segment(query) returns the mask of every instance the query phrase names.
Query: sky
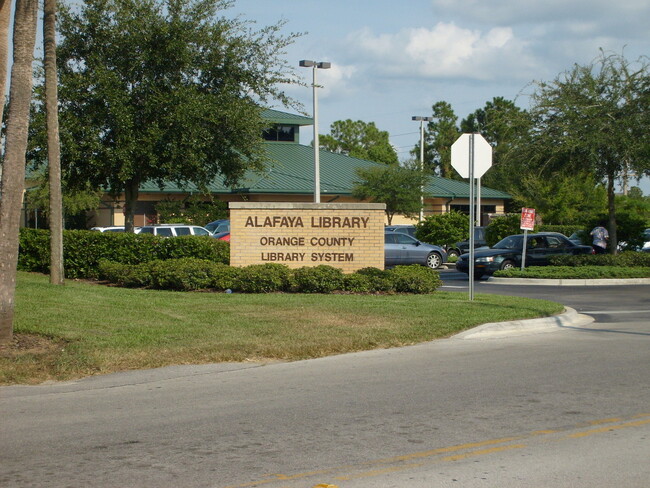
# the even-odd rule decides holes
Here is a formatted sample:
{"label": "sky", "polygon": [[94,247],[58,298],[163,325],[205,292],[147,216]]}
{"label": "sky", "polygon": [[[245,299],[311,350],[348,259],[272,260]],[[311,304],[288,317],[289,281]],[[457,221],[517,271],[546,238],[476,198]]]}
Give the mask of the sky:
{"label": "sky", "polygon": [[[405,0],[236,0],[234,7],[224,13],[228,16],[239,15],[261,27],[285,20],[284,33],[301,32],[306,33],[287,49],[286,60],[297,65],[301,59],[331,62],[331,70],[318,70],[319,133],[326,134],[334,121],[349,119],[375,123],[379,129],[387,131],[400,159],[408,159],[410,151],[419,140],[419,123],[411,120],[412,116],[431,116],[431,106],[440,100],[450,103],[460,121],[495,97],[503,97],[526,109],[533,81],[550,81],[577,64],[588,64],[599,55],[600,50],[624,55],[630,61],[650,54],[650,1],[642,0]],[[312,113],[312,88],[308,87],[287,87],[287,93],[303,104],[306,116]],[[301,131],[301,142],[308,145],[312,140],[311,127]],[[297,68],[308,85],[312,83],[312,69]],[[644,179],[640,185],[645,195],[650,195],[650,180]]]}

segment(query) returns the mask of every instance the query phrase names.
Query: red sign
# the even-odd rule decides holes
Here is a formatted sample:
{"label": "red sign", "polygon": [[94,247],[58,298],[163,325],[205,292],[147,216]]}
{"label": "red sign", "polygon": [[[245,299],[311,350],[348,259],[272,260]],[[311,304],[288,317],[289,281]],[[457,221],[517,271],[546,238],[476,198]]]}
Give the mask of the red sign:
{"label": "red sign", "polygon": [[534,230],[535,220],[535,209],[531,208],[522,208],[521,215],[521,220],[520,229],[525,230]]}

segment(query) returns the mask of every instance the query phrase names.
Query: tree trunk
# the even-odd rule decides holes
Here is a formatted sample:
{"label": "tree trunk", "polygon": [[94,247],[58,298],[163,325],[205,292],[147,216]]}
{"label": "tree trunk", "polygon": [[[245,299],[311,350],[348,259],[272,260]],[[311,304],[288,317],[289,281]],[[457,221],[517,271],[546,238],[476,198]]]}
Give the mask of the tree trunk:
{"label": "tree trunk", "polygon": [[615,207],[615,179],[614,175],[608,175],[607,187],[608,203],[608,212],[609,220],[608,224],[609,240],[608,244],[610,248],[610,253],[614,255],[617,254],[617,243],[618,245],[617,235]]}
{"label": "tree trunk", "polygon": [[134,222],[135,208],[139,193],[139,181],[133,179],[126,182],[125,189],[125,204],[124,208],[125,214],[125,232],[134,233]]}
{"label": "tree trunk", "polygon": [[[11,13],[12,0],[0,0],[0,120],[2,120],[5,102],[8,59],[8,42],[9,28]],[[1,187],[3,166],[0,163],[0,189]]]}
{"label": "tree trunk", "polygon": [[64,285],[63,245],[63,210],[61,180],[60,149],[58,111],[58,99],[56,53],[56,0],[44,0],[44,15],[43,26],[44,48],[45,88],[45,104],[47,120],[47,144],[49,175],[49,214],[50,236],[50,284]]}
{"label": "tree trunk", "polygon": [[13,337],[13,323],[15,288],[19,241],[19,227],[25,175],[25,159],[29,121],[29,113],[32,90],[32,66],[35,41],[38,4],[38,0],[16,0],[13,41],[14,51],[10,91],[10,102],[7,122],[5,155],[2,185],[2,200],[0,204],[0,343],[10,343]]}
{"label": "tree trunk", "polygon": [[2,120],[3,115],[6,87],[8,59],[8,39],[12,0],[0,0],[0,100],[0,120]]}

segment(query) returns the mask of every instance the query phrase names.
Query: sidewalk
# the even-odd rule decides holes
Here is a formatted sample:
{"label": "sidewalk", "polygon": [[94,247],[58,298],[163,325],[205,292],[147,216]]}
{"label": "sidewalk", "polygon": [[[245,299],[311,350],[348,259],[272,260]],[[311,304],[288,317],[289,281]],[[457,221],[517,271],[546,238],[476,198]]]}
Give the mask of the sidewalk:
{"label": "sidewalk", "polygon": [[452,337],[452,339],[459,339],[463,340],[474,339],[480,340],[521,335],[534,334],[554,331],[561,327],[581,327],[589,324],[593,322],[594,318],[588,315],[580,314],[574,309],[569,307],[565,307],[565,311],[561,314],[553,316],[534,319],[489,323],[464,331]]}

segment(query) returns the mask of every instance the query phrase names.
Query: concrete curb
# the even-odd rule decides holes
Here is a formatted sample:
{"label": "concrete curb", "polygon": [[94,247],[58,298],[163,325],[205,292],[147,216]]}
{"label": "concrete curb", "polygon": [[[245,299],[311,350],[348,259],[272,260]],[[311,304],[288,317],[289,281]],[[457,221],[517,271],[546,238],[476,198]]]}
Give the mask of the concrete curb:
{"label": "concrete curb", "polygon": [[523,278],[509,278],[491,277],[483,283],[509,285],[530,285],[553,286],[597,286],[620,285],[632,285],[643,284],[650,285],[650,278],[618,279],[545,279]]}
{"label": "concrete curb", "polygon": [[488,323],[460,333],[451,338],[464,340],[469,339],[487,339],[532,334],[555,331],[560,327],[580,327],[588,324],[594,321],[593,317],[579,313],[574,309],[569,307],[565,307],[565,311],[561,314],[553,316],[534,319],[520,320],[506,322]]}

